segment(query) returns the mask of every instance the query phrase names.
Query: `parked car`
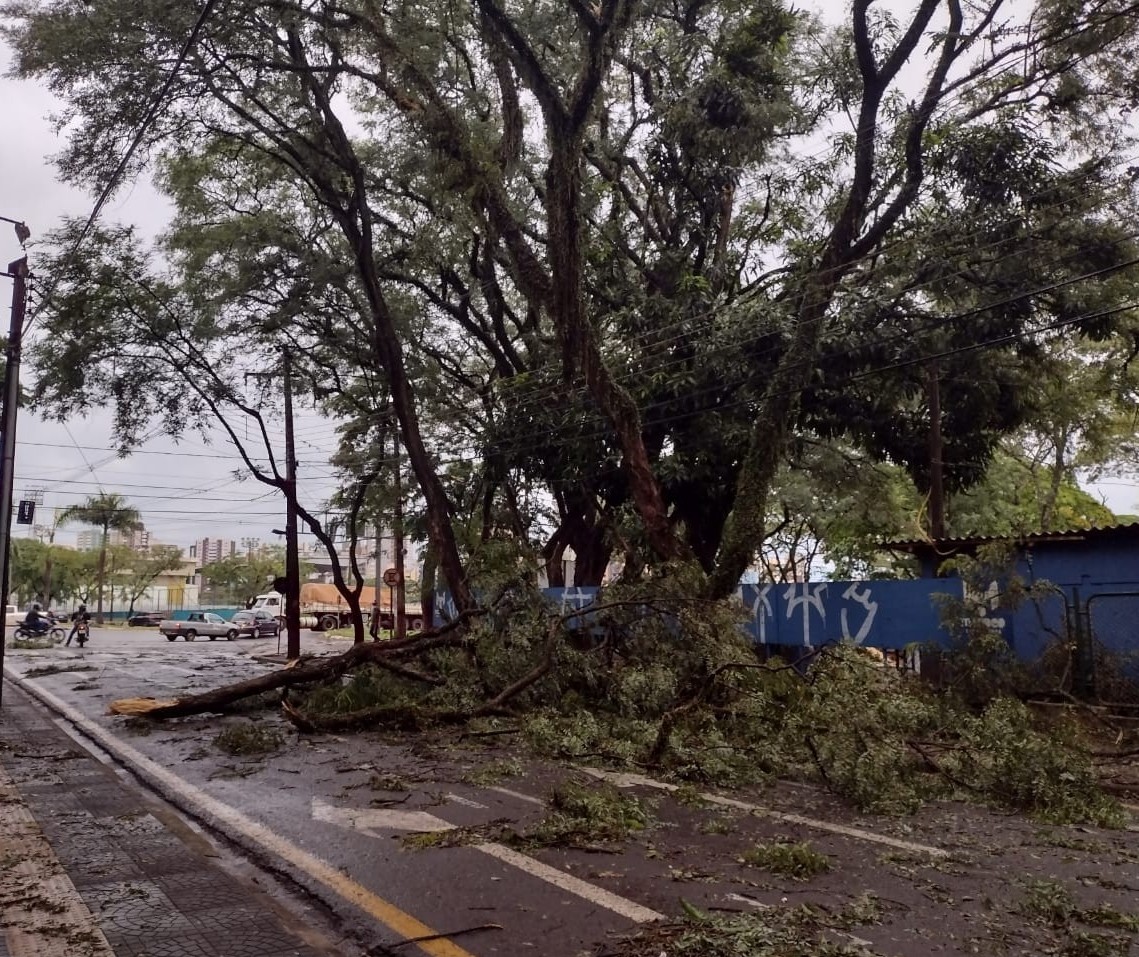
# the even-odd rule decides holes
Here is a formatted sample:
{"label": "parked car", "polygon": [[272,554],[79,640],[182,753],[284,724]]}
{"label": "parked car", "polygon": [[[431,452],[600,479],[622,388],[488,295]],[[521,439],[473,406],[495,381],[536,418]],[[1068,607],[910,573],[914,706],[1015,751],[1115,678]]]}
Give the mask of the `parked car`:
{"label": "parked car", "polygon": [[232,624],[239,627],[244,635],[249,627],[255,628],[254,637],[277,637],[280,631],[280,623],[277,617],[268,611],[258,610],[237,611],[230,620]]}
{"label": "parked car", "polygon": [[18,610],[17,606],[13,604],[6,605],[5,623],[7,628],[12,628],[22,623],[26,616]]}
{"label": "parked car", "polygon": [[256,635],[256,625],[250,624],[240,625],[227,621],[215,613],[209,612],[188,612],[183,618],[163,620],[158,627],[160,631],[171,643],[180,637],[187,641],[193,641],[200,635],[212,641],[221,636],[232,641],[242,635],[252,637]]}
{"label": "parked car", "polygon": [[165,618],[167,614],[159,612],[144,612],[133,615],[129,618],[127,624],[132,627],[158,627]]}

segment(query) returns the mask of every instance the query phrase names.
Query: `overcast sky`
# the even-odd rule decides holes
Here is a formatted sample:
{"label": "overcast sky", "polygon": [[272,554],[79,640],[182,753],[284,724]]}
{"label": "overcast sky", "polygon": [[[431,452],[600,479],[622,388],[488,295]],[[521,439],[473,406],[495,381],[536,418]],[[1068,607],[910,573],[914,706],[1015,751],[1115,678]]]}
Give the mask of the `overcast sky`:
{"label": "overcast sky", "polygon": [[[233,474],[240,464],[222,436],[207,444],[195,438],[176,444],[165,438],[156,438],[126,459],[117,457],[112,448],[110,418],[98,415],[64,424],[46,423],[29,413],[21,415],[17,430],[15,499],[35,489],[43,489],[43,506],[37,510],[37,523],[51,524],[53,511],[81,501],[100,490],[119,493],[141,512],[154,541],[185,547],[204,537],[232,539],[257,538],[267,543],[280,541],[272,529],[284,527],[284,509],[279,494],[253,481],[239,481]],[[58,182],[50,157],[62,148],[49,117],[59,108],[50,92],[38,85],[9,79],[10,52],[0,39],[0,100],[4,105],[6,134],[0,146],[0,215],[25,221],[36,237],[42,237],[67,217],[87,217],[94,198]],[[301,497],[312,507],[318,506],[332,489],[327,458],[333,443],[330,427],[313,416],[298,415],[297,446]],[[106,208],[103,219],[134,223],[149,233],[159,232],[167,220],[167,206],[147,182],[126,187]],[[11,226],[0,222],[0,261],[8,263],[22,255]],[[61,528],[55,540],[70,544],[81,527]],[[0,299],[8,306],[11,286],[6,282],[0,289]],[[31,527],[14,525],[15,536],[32,534]],[[277,451],[283,450],[283,438],[277,435]],[[5,334],[9,311],[3,309]],[[34,244],[29,259],[35,270]]]}
{"label": "overcast sky", "polygon": [[[127,459],[119,459],[112,450],[110,418],[98,415],[65,424],[44,423],[31,413],[21,415],[17,431],[15,498],[34,489],[44,490],[44,501],[36,520],[50,524],[52,511],[79,502],[100,490],[119,493],[140,510],[154,541],[183,546],[207,536],[239,541],[251,537],[266,542],[279,541],[272,529],[284,527],[283,505],[278,495],[253,481],[239,481],[233,474],[240,464],[222,439],[207,444],[195,439],[176,444],[157,437]],[[0,146],[0,215],[25,221],[35,236],[44,236],[65,217],[88,216],[94,198],[59,183],[50,159],[62,146],[49,117],[59,106],[45,88],[0,75],[0,102],[4,103],[5,135]],[[312,416],[302,416],[298,428],[300,490],[307,503],[316,508],[332,489],[327,458],[333,444],[330,427]],[[160,232],[167,218],[167,206],[147,183],[137,183],[122,190],[105,210],[104,219],[133,223],[149,233]],[[1139,512],[1139,486],[1122,478],[1099,484],[1094,491],[1116,512]],[[0,223],[0,263],[16,260],[22,253],[8,224]],[[11,54],[0,39],[0,74],[7,74]],[[56,541],[73,543],[78,527],[59,531]],[[18,537],[32,533],[27,526],[13,526]],[[0,287],[0,301],[10,295],[8,283]],[[35,269],[34,247],[30,264]]]}

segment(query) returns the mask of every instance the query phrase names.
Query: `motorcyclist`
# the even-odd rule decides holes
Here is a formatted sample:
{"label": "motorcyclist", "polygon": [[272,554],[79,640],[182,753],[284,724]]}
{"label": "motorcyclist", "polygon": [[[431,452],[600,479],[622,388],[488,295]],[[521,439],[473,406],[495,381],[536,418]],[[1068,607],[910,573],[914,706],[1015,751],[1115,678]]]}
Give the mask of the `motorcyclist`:
{"label": "motorcyclist", "polygon": [[87,611],[85,604],[81,603],[71,617],[73,624],[64,645],[69,646],[75,636],[81,622],[90,622],[90,615]]}
{"label": "motorcyclist", "polygon": [[44,615],[41,603],[35,602],[31,606],[23,623],[24,629],[30,633],[37,635],[41,635],[47,633],[51,627],[51,619]]}

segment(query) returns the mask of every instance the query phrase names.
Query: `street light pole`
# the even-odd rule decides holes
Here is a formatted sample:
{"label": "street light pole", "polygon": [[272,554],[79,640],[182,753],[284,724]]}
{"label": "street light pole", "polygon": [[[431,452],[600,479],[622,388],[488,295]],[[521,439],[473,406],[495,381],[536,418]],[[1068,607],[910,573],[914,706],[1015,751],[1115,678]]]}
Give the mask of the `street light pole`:
{"label": "street light pole", "polygon": [[6,354],[2,431],[0,435],[0,609],[4,614],[4,622],[0,627],[0,701],[2,701],[4,652],[6,637],[6,609],[8,604],[10,563],[9,558],[12,517],[14,465],[20,360],[26,305],[26,280],[28,273],[27,256],[8,264],[7,274],[14,279],[10,328]]}

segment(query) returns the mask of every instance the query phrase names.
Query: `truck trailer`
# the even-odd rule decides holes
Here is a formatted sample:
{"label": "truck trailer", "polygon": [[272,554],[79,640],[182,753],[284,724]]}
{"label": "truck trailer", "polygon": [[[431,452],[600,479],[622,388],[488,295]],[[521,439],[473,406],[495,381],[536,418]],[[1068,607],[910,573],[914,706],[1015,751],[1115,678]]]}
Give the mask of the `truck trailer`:
{"label": "truck trailer", "polygon": [[[308,581],[300,586],[301,627],[320,631],[327,631],[351,625],[351,615],[349,607],[335,585]],[[276,591],[256,596],[250,608],[266,610],[277,616],[284,627],[285,597]],[[388,589],[381,587],[378,607],[379,627],[386,630],[394,628],[394,615],[391,607]],[[405,613],[408,631],[422,630],[423,616],[419,602],[405,602]],[[376,589],[371,586],[364,586],[360,595],[360,604],[366,623],[376,607]]]}

